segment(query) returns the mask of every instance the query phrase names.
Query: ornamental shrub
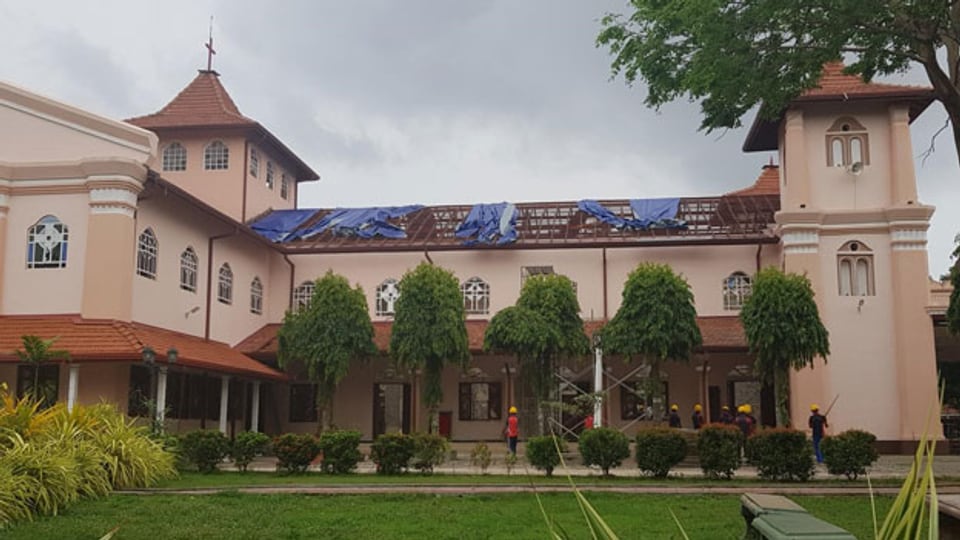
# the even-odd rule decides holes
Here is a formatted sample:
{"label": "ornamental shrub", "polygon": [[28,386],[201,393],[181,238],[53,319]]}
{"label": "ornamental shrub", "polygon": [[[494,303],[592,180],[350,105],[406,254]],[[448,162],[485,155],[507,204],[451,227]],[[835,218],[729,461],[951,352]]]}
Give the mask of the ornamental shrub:
{"label": "ornamental shrub", "polygon": [[352,471],[363,458],[363,454],[358,450],[361,437],[361,432],[350,430],[330,430],[322,433],[319,439],[319,444],[322,455],[322,470],[329,474],[346,474]]}
{"label": "ornamental shrub", "polygon": [[826,437],[821,443],[821,448],[826,466],[830,474],[837,475],[844,474],[849,480],[855,480],[866,472],[866,467],[870,466],[878,459],[879,454],[874,445],[876,438],[873,434],[860,430],[849,430],[834,436]]}
{"label": "ornamental shrub", "polygon": [[763,429],[746,440],[746,451],[752,462],[757,468],[758,475],[761,479],[778,481],[807,481],[815,474],[814,456],[812,446],[803,431],[781,428]]}
{"label": "ornamental shrub", "polygon": [[432,473],[434,467],[443,463],[449,450],[449,444],[446,438],[437,434],[419,433],[412,435],[414,449],[412,461],[413,466],[423,474]]}
{"label": "ornamental shrub", "polygon": [[733,425],[711,424],[702,428],[699,432],[697,443],[700,465],[706,477],[714,479],[722,478],[730,479],[739,467],[741,462],[740,452],[742,435],[739,429]]}
{"label": "ornamental shrub", "polygon": [[302,473],[306,471],[311,463],[317,456],[320,451],[319,443],[316,437],[310,434],[300,434],[288,433],[275,438],[273,442],[273,451],[278,460],[277,467],[289,473]]}
{"label": "ornamental shrub", "polygon": [[216,430],[196,430],[186,434],[181,441],[181,450],[185,459],[196,466],[198,471],[205,474],[212,473],[217,469],[217,465],[226,457],[230,448],[230,443],[224,434]]}
{"label": "ornamental shrub", "polygon": [[528,439],[526,443],[526,459],[537,469],[545,471],[546,476],[551,476],[554,469],[561,461],[560,452],[566,452],[566,444],[563,439],[555,436],[539,436]]}
{"label": "ornamental shrub", "polygon": [[238,470],[242,472],[246,472],[248,466],[257,455],[261,455],[266,449],[270,442],[270,438],[265,434],[257,432],[244,431],[236,435],[234,440],[231,445],[230,454]]}
{"label": "ornamental shrub", "polygon": [[636,437],[636,459],[638,466],[642,472],[656,478],[665,478],[671,469],[679,463],[686,457],[687,449],[687,444],[683,436],[678,430],[666,428],[652,428],[639,431]]}
{"label": "ornamental shrub", "polygon": [[594,429],[585,430],[581,433],[579,441],[579,449],[585,466],[596,465],[602,469],[604,476],[609,476],[610,468],[619,467],[623,460],[630,457],[629,440],[627,436],[618,430],[602,427]]}
{"label": "ornamental shrub", "polygon": [[371,458],[377,466],[377,474],[399,474],[409,467],[409,463],[414,453],[414,441],[412,437],[399,433],[389,433],[378,436],[371,446]]}
{"label": "ornamental shrub", "polygon": [[471,451],[470,458],[471,465],[480,468],[481,474],[485,474],[492,461],[492,453],[488,445],[484,442],[478,442]]}

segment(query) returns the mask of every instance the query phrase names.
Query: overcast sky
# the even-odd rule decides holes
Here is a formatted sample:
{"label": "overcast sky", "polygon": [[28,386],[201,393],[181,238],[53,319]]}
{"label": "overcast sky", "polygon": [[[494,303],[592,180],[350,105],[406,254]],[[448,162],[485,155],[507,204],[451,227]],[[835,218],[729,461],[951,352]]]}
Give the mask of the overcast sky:
{"label": "overcast sky", "polygon": [[[385,0],[269,2],[197,1],[136,2],[127,0],[90,2],[33,0],[0,3],[0,79],[118,120],[157,111],[191,81],[206,62],[205,43],[210,15],[214,15],[215,69],[243,113],[268,127],[322,176],[321,182],[301,185],[300,206],[358,206],[413,203],[423,204],[714,195],[751,184],[771,154],[740,152],[746,129],[708,135],[698,132],[698,106],[680,101],[655,112],[643,107],[643,86],[631,88],[609,77],[609,56],[593,44],[604,12],[625,10],[625,0],[455,1]],[[929,235],[931,275],[946,272],[954,235],[960,230],[960,173],[948,130],[937,144],[938,151],[917,172],[922,202],[938,206]],[[913,127],[915,154],[919,154],[946,116],[937,103]],[[913,74],[910,82],[924,82],[920,74]]]}

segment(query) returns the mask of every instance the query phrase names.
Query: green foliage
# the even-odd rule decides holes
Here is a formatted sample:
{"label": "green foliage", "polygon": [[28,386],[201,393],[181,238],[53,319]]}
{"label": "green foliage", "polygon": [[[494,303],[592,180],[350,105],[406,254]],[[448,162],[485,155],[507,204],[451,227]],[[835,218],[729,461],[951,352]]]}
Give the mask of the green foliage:
{"label": "green foliage", "polygon": [[948,309],[946,315],[947,328],[953,335],[960,335],[960,233],[955,239],[957,246],[952,253],[951,258],[955,259],[954,263],[950,270],[949,277],[952,288],[949,300]]}
{"label": "green foliage", "polygon": [[358,462],[362,460],[363,456],[359,449],[361,433],[353,430],[333,430],[323,432],[319,439],[319,444],[322,455],[322,468],[324,472],[331,474],[347,474],[356,468]]}
{"label": "green foliage", "polygon": [[829,473],[835,475],[844,474],[849,480],[856,480],[858,476],[866,474],[866,467],[870,466],[879,458],[879,454],[874,445],[877,437],[868,432],[859,430],[849,430],[837,435],[828,437],[821,441],[821,450]]}
{"label": "green foliage", "polygon": [[54,387],[41,387],[39,380],[40,367],[43,363],[55,360],[69,360],[69,352],[65,350],[56,350],[52,348],[58,337],[46,340],[34,335],[23,335],[21,338],[23,349],[13,351],[20,361],[26,364],[31,368],[33,375],[27,382],[27,386],[24,393],[45,407],[53,405],[57,400],[56,392]]}
{"label": "green foliage", "polygon": [[516,454],[511,452],[506,452],[504,459],[504,466],[506,470],[508,476],[511,475],[513,470],[516,466],[518,462],[518,458]]}
{"label": "green foliage", "polygon": [[218,464],[228,455],[230,448],[230,442],[224,434],[217,430],[195,430],[184,435],[181,442],[181,450],[184,456],[188,461],[196,466],[198,471],[202,473],[211,473],[217,470]]}
{"label": "green foliage", "polygon": [[485,474],[492,461],[492,454],[488,445],[483,442],[478,442],[471,451],[470,458],[471,465],[479,468],[482,475]]}
{"label": "green foliage", "polygon": [[812,446],[804,431],[779,428],[761,430],[746,440],[746,452],[751,461],[757,468],[758,475],[761,479],[777,481],[807,481],[815,474],[815,462]]}
{"label": "green foliage", "polygon": [[449,450],[449,443],[446,438],[436,434],[421,433],[417,433],[412,435],[414,447],[412,462],[413,467],[425,474],[433,472],[434,467],[443,463]]}
{"label": "green foliage", "polygon": [[740,456],[742,434],[738,428],[734,426],[719,424],[710,424],[699,430],[697,444],[700,466],[707,478],[715,479],[720,478],[731,479],[741,463],[741,454]]}
{"label": "green foliage", "polygon": [[567,450],[565,441],[562,438],[554,436],[540,436],[528,438],[526,442],[525,453],[527,459],[532,466],[539,470],[544,470],[547,477],[552,476],[553,471],[561,461],[561,456],[559,452],[564,452]]}
{"label": "green foliage", "polygon": [[401,366],[423,370],[424,380],[422,395],[423,404],[431,410],[431,415],[443,398],[441,376],[445,362],[465,366],[470,358],[463,300],[458,281],[451,271],[427,263],[422,263],[413,270],[406,273],[398,285],[400,295],[396,303],[393,327],[390,344],[390,354]]}
{"label": "green foliage", "polygon": [[379,435],[371,445],[371,459],[377,466],[376,473],[387,475],[399,474],[407,469],[414,453],[414,441],[412,437],[401,433],[389,433]]}
{"label": "green foliage", "polygon": [[125,489],[137,487],[148,487],[164,479],[177,476],[174,464],[175,456],[163,449],[162,445],[149,437],[147,428],[136,425],[135,420],[128,418],[109,404],[94,406],[108,412],[102,419],[99,427],[92,435],[93,440],[105,453],[105,466],[111,479],[114,489]]}
{"label": "green foliage", "polygon": [[230,455],[239,471],[246,472],[249,465],[255,457],[264,453],[270,443],[270,438],[265,434],[258,432],[245,431],[236,435],[235,439],[230,446]]}
{"label": "green foliage", "polygon": [[31,498],[37,489],[37,480],[31,477],[15,473],[11,464],[0,457],[0,486],[4,486],[0,491],[0,530],[4,529],[4,524],[31,519],[33,510],[30,503]]}
{"label": "green foliage", "polygon": [[329,426],[328,412],[337,386],[346,375],[353,363],[377,353],[373,340],[374,333],[364,292],[359,286],[352,288],[346,278],[329,271],[316,281],[313,296],[309,305],[301,310],[288,312],[278,333],[278,363],[283,368],[289,370],[301,365],[306,368],[307,375],[311,381],[318,384],[317,399],[321,427],[325,428]]}
{"label": "green foliage", "polygon": [[311,463],[318,455],[320,451],[320,445],[318,439],[310,434],[300,434],[288,433],[275,438],[273,442],[273,451],[278,460],[277,468],[292,474],[305,472]]}
{"label": "green foliage", "polygon": [[743,306],[740,316],[751,352],[756,356],[755,371],[762,381],[774,384],[776,396],[778,425],[785,426],[789,421],[788,398],[790,369],[801,369],[812,365],[817,355],[826,358],[829,353],[828,332],[821,321],[809,280],[804,276],[785,273],[773,267],[768,267],[761,270],[755,277],[752,293]]}
{"label": "green foliage", "polygon": [[602,469],[604,476],[609,476],[610,468],[619,467],[623,460],[630,457],[629,440],[627,436],[617,429],[602,427],[586,430],[581,433],[579,441],[579,449],[585,466],[596,465]]}
{"label": "green foliage", "polygon": [[[491,319],[484,337],[484,349],[515,354],[520,362],[521,378],[530,383],[537,399],[538,417],[543,418],[542,403],[550,400],[550,394],[554,387],[551,383],[557,360],[562,357],[576,357],[589,353],[589,341],[584,332],[582,320],[579,315],[580,308],[572,281],[561,275],[543,275],[527,278],[515,305],[501,310]],[[545,433],[545,425],[538,427],[540,433]]]}
{"label": "green foliage", "polygon": [[671,469],[678,464],[686,457],[687,449],[687,443],[683,436],[676,429],[660,428],[641,429],[636,436],[636,459],[639,469],[646,474],[658,478],[666,478]]}

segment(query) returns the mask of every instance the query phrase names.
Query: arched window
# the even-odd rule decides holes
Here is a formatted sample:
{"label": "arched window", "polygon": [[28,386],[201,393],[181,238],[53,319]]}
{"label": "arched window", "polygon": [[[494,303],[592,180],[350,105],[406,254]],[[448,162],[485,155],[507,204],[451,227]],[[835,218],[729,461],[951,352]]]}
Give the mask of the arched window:
{"label": "arched window", "polygon": [[273,163],[270,161],[268,161],[266,167],[266,175],[265,182],[268,189],[272,190],[274,187],[274,183],[275,169]]}
{"label": "arched window", "polygon": [[180,288],[192,292],[196,292],[197,283],[198,258],[192,247],[188,247],[181,253],[180,260]]}
{"label": "arched window", "polygon": [[232,304],[232,296],[233,274],[229,264],[225,263],[219,268],[218,290],[217,295],[218,299],[221,303],[228,304]]}
{"label": "arched window", "polygon": [[752,279],[743,272],[737,271],[725,278],[723,284],[723,306],[724,310],[740,310],[752,292]]}
{"label": "arched window", "polygon": [[461,284],[461,292],[463,296],[464,306],[466,314],[485,314],[489,313],[490,292],[490,285],[478,277],[473,277]]}
{"label": "arched window", "polygon": [[255,178],[259,176],[259,152],[255,149],[251,149],[250,153],[249,164],[249,175]]}
{"label": "arched window", "polygon": [[390,278],[381,283],[376,289],[375,300],[375,312],[377,316],[392,316],[395,312],[395,304],[400,294],[397,280]]}
{"label": "arched window", "polygon": [[28,235],[27,268],[62,268],[66,266],[67,261],[68,227],[51,214],[43,217],[36,223],[28,229]]}
{"label": "arched window", "polygon": [[287,173],[281,174],[281,178],[280,195],[284,200],[288,199],[289,193],[289,178]]}
{"label": "arched window", "polygon": [[263,304],[263,287],[259,277],[254,277],[251,283],[250,290],[250,312],[258,315],[262,314]]}
{"label": "arched window", "polygon": [[204,149],[204,166],[205,170],[224,170],[228,169],[229,159],[229,149],[223,142],[218,140],[211,143]]}
{"label": "arched window", "polygon": [[182,171],[186,170],[187,158],[187,153],[186,148],[177,142],[173,142],[164,148],[162,156],[162,167],[163,171]]}
{"label": "arched window", "polygon": [[293,291],[293,308],[296,312],[310,306],[315,289],[315,285],[313,281],[305,281]]}
{"label": "arched window", "polygon": [[866,128],[855,119],[851,117],[841,117],[834,122],[827,131],[826,135],[827,155],[827,165],[833,167],[846,167],[858,162],[862,165],[869,165],[869,142]]}
{"label": "arched window", "polygon": [[136,271],[138,275],[151,279],[156,279],[157,269],[158,245],[157,239],[151,228],[146,228],[140,235],[138,240],[137,263],[137,267]]}
{"label": "arched window", "polygon": [[875,289],[873,263],[873,254],[871,249],[861,242],[857,241],[848,241],[838,250],[838,293],[842,296],[875,296]]}

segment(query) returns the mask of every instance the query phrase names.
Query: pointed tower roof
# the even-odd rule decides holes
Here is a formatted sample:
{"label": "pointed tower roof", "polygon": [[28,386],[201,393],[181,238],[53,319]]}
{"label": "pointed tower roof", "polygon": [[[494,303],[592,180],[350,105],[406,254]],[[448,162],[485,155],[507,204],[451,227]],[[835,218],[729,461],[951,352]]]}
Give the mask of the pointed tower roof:
{"label": "pointed tower roof", "polygon": [[779,187],[780,180],[779,175],[779,166],[772,163],[763,166],[761,173],[756,180],[753,185],[737,190],[726,193],[723,196],[746,196],[769,195],[779,195],[780,192]]}
{"label": "pointed tower roof", "polygon": [[[818,102],[877,101],[889,102],[896,101],[908,103],[911,122],[925,110],[935,98],[932,88],[923,86],[903,85],[869,82],[864,81],[859,75],[844,74],[846,67],[841,60],[825,64],[817,86],[807,90],[792,100],[790,104]],[[777,117],[764,119],[759,113],[755,118],[743,146],[745,152],[755,151],[777,150],[779,125],[785,111],[781,111]]]}
{"label": "pointed tower roof", "polygon": [[160,133],[167,130],[196,129],[245,129],[258,136],[267,144],[275,148],[278,152],[292,161],[298,168],[297,181],[318,180],[319,176],[290,149],[258,122],[243,115],[220,81],[218,72],[212,70],[199,70],[198,75],[165,106],[156,113],[127,119],[128,123]]}

